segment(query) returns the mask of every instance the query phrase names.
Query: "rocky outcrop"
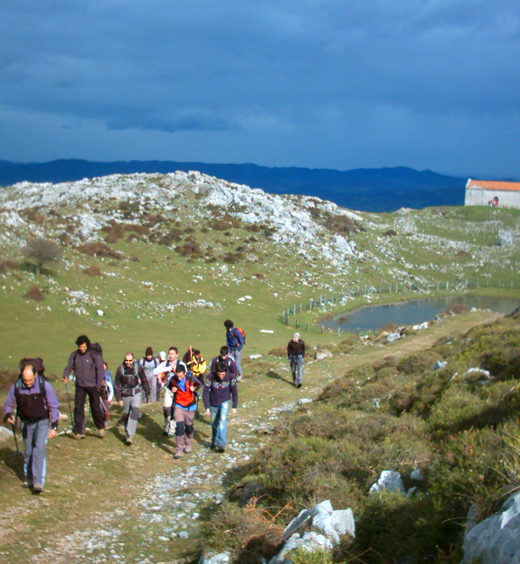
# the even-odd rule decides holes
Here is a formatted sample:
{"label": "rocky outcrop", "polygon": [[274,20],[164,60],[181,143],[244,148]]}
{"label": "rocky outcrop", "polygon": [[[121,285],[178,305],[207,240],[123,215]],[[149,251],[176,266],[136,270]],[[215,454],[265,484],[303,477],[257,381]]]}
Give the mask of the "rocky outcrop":
{"label": "rocky outcrop", "polygon": [[[298,515],[286,528],[283,535],[284,547],[275,557],[271,559],[270,564],[290,564],[290,560],[286,558],[287,554],[299,548],[312,552],[320,550],[331,550],[333,546],[339,544],[341,537],[347,534],[355,537],[355,523],[352,509],[338,510],[333,510],[331,502],[327,500],[308,510],[302,510]],[[303,528],[310,528],[315,529],[301,534]]]}
{"label": "rocky outcrop", "polygon": [[463,546],[464,556],[462,564],[520,564],[520,490],[507,499],[500,511],[472,528],[466,535]]}

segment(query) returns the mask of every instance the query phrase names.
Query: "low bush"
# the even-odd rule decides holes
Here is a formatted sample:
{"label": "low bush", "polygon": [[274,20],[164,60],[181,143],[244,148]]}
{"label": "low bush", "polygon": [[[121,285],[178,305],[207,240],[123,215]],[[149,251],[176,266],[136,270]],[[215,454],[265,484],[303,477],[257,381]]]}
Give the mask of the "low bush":
{"label": "low bush", "polygon": [[444,313],[449,314],[451,313],[456,314],[460,314],[467,313],[471,310],[470,309],[468,305],[463,303],[454,303],[447,307]]}
{"label": "low bush", "polygon": [[43,293],[41,289],[38,285],[34,285],[29,288],[29,289],[24,296],[26,299],[33,300],[39,302],[44,300],[45,299]]}
{"label": "low bush", "polygon": [[202,255],[202,251],[198,243],[194,242],[187,242],[182,246],[175,247],[175,251],[182,256],[190,258],[200,258]]}
{"label": "low bush", "polygon": [[78,249],[79,251],[90,256],[95,256],[99,258],[109,258],[117,260],[123,260],[123,254],[113,249],[106,244],[102,242],[94,242],[81,245]]}
{"label": "low bush", "polygon": [[99,267],[95,266],[90,266],[83,270],[83,273],[90,276],[102,276],[103,274]]}
{"label": "low bush", "polygon": [[4,260],[0,262],[0,274],[5,274],[10,271],[13,270],[18,270],[20,269],[20,265],[16,262],[7,260]]}

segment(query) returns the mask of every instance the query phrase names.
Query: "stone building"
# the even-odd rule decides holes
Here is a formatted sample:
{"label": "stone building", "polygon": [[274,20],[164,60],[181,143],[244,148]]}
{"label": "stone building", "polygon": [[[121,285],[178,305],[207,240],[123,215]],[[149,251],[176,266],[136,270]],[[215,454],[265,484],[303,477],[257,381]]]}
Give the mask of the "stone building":
{"label": "stone building", "polygon": [[511,182],[493,181],[468,179],[465,192],[465,206],[495,206],[520,209],[520,182]]}

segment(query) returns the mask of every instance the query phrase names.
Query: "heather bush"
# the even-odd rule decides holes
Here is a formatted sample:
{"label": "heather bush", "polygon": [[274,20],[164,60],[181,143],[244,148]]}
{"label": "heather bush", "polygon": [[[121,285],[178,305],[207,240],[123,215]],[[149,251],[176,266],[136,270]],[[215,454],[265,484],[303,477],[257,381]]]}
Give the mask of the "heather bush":
{"label": "heather bush", "polygon": [[44,300],[45,299],[43,293],[41,289],[38,285],[32,285],[29,289],[24,296],[27,300],[28,299],[40,302]]}
{"label": "heather bush", "polygon": [[99,267],[95,266],[90,266],[83,270],[83,273],[88,275],[91,276],[103,276],[102,272]]}
{"label": "heather bush", "polygon": [[99,258],[109,258],[117,260],[122,260],[123,256],[121,252],[116,251],[103,242],[94,242],[81,245],[78,249],[79,251],[90,256],[95,256]]}

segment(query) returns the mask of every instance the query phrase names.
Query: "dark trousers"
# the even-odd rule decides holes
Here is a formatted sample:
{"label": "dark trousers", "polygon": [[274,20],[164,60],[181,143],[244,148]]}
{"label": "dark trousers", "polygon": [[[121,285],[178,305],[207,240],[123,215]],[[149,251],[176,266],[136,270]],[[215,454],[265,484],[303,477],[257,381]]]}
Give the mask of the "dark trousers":
{"label": "dark trousers", "polygon": [[94,423],[97,429],[103,429],[105,426],[105,417],[101,405],[101,400],[99,392],[96,387],[82,387],[76,385],[75,392],[74,422],[74,426],[73,430],[74,434],[84,434],[85,404],[87,396],[89,397],[90,408]]}

